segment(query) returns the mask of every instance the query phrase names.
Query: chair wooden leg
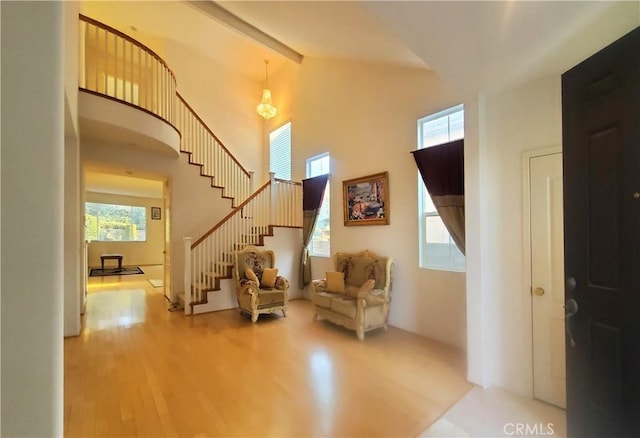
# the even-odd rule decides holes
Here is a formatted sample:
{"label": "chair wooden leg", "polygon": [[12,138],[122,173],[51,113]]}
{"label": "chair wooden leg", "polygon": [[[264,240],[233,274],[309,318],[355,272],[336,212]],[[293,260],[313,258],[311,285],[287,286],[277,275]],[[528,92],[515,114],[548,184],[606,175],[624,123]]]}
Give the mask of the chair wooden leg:
{"label": "chair wooden leg", "polygon": [[259,313],[255,312],[253,313],[252,314],[251,319],[252,323],[253,323],[257,322],[258,318],[258,314]]}
{"label": "chair wooden leg", "polygon": [[285,317],[287,316],[286,309],[283,308],[282,311],[283,316]]}
{"label": "chair wooden leg", "polygon": [[359,340],[363,340],[364,338],[364,329],[362,328],[357,328],[356,331],[357,336]]}

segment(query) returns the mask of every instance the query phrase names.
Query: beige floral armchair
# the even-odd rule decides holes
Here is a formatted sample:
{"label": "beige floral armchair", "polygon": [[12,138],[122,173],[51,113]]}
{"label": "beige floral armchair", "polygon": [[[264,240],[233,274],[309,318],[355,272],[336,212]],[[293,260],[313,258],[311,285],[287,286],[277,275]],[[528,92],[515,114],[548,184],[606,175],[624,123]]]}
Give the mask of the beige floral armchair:
{"label": "beige floral armchair", "polygon": [[364,333],[381,327],[386,329],[389,314],[391,299],[393,260],[391,257],[379,256],[367,250],[357,253],[337,253],[334,257],[335,271],[327,272],[326,279],[312,281],[312,299],[314,310],[314,320],[324,318],[334,323],[356,331],[357,336],[360,340],[364,339]]}
{"label": "beige floral armchair", "polygon": [[260,314],[272,313],[280,310],[286,316],[288,297],[289,282],[285,277],[277,275],[274,251],[268,250],[262,250],[254,246],[249,245],[234,254],[235,264],[234,276],[236,285],[236,294],[240,311],[251,315],[252,322],[256,322]]}

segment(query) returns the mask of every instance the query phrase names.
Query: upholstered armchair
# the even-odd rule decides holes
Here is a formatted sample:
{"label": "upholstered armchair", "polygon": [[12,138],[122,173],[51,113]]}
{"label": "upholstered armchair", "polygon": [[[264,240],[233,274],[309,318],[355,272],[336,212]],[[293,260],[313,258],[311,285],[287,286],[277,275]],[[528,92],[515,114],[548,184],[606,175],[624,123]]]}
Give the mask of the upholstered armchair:
{"label": "upholstered armchair", "polygon": [[236,293],[240,311],[251,315],[252,322],[256,322],[260,314],[272,313],[280,310],[286,316],[288,297],[289,282],[285,277],[277,275],[274,252],[270,250],[262,250],[254,246],[249,245],[242,250],[235,253],[235,273]]}
{"label": "upholstered armchair", "polygon": [[360,340],[364,339],[365,332],[382,327],[386,330],[391,300],[393,258],[379,256],[367,250],[357,253],[337,253],[334,258],[335,271],[325,273],[327,278],[312,281],[312,299],[314,310],[314,320],[324,318],[334,323],[356,331],[357,336]]}

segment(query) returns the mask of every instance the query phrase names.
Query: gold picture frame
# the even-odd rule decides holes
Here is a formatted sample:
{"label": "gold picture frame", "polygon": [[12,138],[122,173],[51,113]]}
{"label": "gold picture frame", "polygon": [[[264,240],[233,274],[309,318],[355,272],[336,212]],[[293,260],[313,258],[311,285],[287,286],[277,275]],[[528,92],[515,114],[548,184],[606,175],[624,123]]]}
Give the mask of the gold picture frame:
{"label": "gold picture frame", "polygon": [[390,222],[390,204],[388,172],[384,172],[353,179],[343,181],[344,226],[350,226],[373,225],[388,225]]}

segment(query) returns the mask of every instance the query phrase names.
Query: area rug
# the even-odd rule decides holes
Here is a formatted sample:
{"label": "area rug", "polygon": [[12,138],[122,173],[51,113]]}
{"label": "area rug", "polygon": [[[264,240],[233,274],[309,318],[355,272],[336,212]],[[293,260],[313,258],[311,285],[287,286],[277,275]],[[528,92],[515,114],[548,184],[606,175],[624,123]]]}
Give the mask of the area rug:
{"label": "area rug", "polygon": [[163,287],[163,280],[161,279],[148,279],[149,283],[155,288]]}
{"label": "area rug", "polygon": [[113,268],[108,268],[104,269],[96,268],[90,270],[89,276],[92,277],[108,276],[123,275],[129,275],[144,274],[140,267],[125,267],[121,269]]}

